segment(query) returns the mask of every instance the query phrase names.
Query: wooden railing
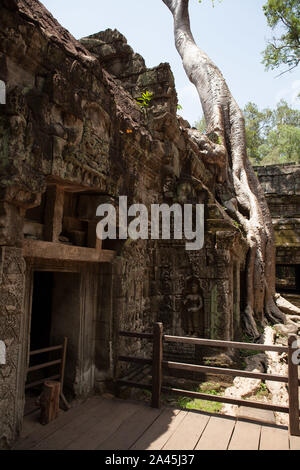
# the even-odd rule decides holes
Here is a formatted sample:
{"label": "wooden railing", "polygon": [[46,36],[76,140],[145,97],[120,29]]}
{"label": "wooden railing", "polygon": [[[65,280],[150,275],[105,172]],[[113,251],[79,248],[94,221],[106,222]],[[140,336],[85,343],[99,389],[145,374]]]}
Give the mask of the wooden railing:
{"label": "wooden railing", "polygon": [[61,357],[58,359],[41,363],[36,365],[30,366],[27,370],[27,375],[31,372],[39,370],[48,368],[54,366],[59,366],[59,370],[57,374],[41,379],[37,380],[33,382],[27,382],[25,385],[25,389],[29,389],[37,386],[42,384],[46,381],[54,380],[58,380],[60,383],[60,396],[66,408],[69,410],[70,406],[65,397],[63,392],[63,388],[65,367],[66,358],[67,346],[68,339],[65,337],[62,344],[41,349],[30,351],[29,355],[31,360],[31,357],[55,351],[61,351]]}
{"label": "wooden railing", "polygon": [[[117,360],[126,362],[147,365],[152,365],[152,385],[145,384],[121,379],[117,380],[117,385],[151,390],[152,394],[152,407],[159,408],[161,401],[161,392],[170,393],[182,396],[207,400],[241,406],[253,407],[253,408],[270,410],[276,412],[289,413],[289,429],[291,435],[300,435],[299,424],[299,388],[300,382],[298,376],[298,366],[292,360],[293,355],[297,350],[297,335],[289,335],[287,347],[282,346],[215,340],[203,339],[191,337],[180,337],[168,335],[163,335],[163,327],[162,323],[155,323],[153,329],[153,333],[143,333],[123,331],[119,332],[119,336],[149,340],[153,341],[153,347],[152,358],[145,358],[125,356],[119,356]],[[289,406],[283,406],[247,400],[237,399],[216,395],[212,395],[170,387],[163,386],[163,370],[175,370],[173,369],[217,375],[217,374],[244,377],[248,378],[288,383]],[[163,343],[174,343],[174,342],[198,345],[199,346],[207,346],[215,348],[230,348],[260,351],[270,351],[288,354],[288,376],[254,372],[248,371],[191,364],[168,361],[163,360]]]}

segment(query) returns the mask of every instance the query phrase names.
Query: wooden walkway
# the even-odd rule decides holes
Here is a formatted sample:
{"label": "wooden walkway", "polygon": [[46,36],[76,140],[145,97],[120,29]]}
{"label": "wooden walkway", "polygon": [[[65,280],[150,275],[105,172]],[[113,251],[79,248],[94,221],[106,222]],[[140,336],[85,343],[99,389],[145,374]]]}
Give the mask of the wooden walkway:
{"label": "wooden walkway", "polygon": [[170,408],[155,409],[141,403],[105,397],[92,397],[67,412],[61,412],[56,420],[45,426],[38,424],[38,412],[26,417],[22,435],[14,446],[14,450],[70,450],[94,450],[98,449],[111,450],[256,450],[300,450],[300,437],[291,437],[285,427],[264,424],[194,411],[178,410]]}

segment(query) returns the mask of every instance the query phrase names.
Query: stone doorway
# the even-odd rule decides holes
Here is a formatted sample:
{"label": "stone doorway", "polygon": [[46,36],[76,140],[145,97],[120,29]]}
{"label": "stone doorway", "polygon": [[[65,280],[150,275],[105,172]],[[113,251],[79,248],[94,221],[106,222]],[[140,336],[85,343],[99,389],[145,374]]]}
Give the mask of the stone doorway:
{"label": "stone doorway", "polygon": [[[63,272],[35,271],[33,277],[33,287],[30,334],[30,351],[57,345],[62,344],[64,337],[68,337],[68,345],[67,358],[65,372],[65,387],[70,395],[75,395],[76,371],[78,361],[79,347],[80,317],[80,290],[81,278],[80,273]],[[44,362],[52,359],[51,352],[31,358],[31,364]],[[38,373],[48,377],[50,376],[49,369],[44,369]],[[58,353],[52,353],[54,357]]]}
{"label": "stone doorway", "polygon": [[[64,336],[68,338],[68,344],[64,386],[64,392],[68,399],[87,396],[94,388],[95,350],[95,326],[98,272],[97,266],[91,263],[66,262],[62,263],[36,259],[27,259],[26,305],[27,317],[27,338],[26,342],[27,358],[26,371],[29,364],[29,351],[43,348],[54,345],[62,344]],[[36,356],[37,364],[57,359],[57,352]],[[33,409],[33,400],[28,400],[28,393],[26,393],[25,415]],[[47,377],[58,373],[57,366],[55,371],[48,368],[38,373]],[[28,376],[29,383],[44,377],[34,377]],[[30,365],[34,365],[35,357],[31,358]]]}
{"label": "stone doorway", "polygon": [[50,338],[52,318],[52,313],[51,309],[52,305],[52,294],[53,272],[42,272],[36,271],[34,273],[32,302],[30,336],[30,350],[36,350],[50,346]]}

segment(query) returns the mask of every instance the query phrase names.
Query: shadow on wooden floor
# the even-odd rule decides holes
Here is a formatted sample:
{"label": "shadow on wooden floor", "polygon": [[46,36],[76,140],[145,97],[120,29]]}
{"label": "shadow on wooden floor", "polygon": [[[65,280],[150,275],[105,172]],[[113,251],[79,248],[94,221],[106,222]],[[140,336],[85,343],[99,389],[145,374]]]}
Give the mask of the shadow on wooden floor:
{"label": "shadow on wooden floor", "polygon": [[159,410],[150,407],[141,403],[109,397],[95,396],[80,404],[76,404],[69,412],[61,412],[56,420],[45,426],[40,425],[38,421],[38,411],[26,417],[21,437],[14,446],[15,450],[27,449],[38,450],[97,450],[203,450],[279,450],[300,449],[300,437],[290,437],[286,427],[273,425],[196,411],[175,409],[165,407]]}

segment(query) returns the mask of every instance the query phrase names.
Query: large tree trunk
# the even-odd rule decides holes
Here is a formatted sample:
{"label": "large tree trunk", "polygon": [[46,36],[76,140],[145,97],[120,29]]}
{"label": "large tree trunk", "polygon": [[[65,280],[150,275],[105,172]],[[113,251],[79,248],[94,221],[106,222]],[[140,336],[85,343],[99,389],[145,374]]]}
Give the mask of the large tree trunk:
{"label": "large tree trunk", "polygon": [[191,82],[196,86],[201,102],[207,126],[207,134],[211,140],[192,131],[191,132],[195,139],[203,149],[209,163],[215,162],[218,173],[216,196],[227,209],[228,213],[242,226],[247,237],[249,248],[246,267],[247,277],[247,305],[243,316],[245,329],[247,333],[254,337],[259,337],[256,321],[264,324],[266,318],[273,322],[285,322],[285,316],[275,304],[275,248],[272,221],[262,188],[247,157],[246,147],[245,124],[243,114],[230,92],[223,76],[220,71],[205,53],[197,46],[191,33],[188,9],[189,0],[163,0],[174,16],[175,45],[182,59],[184,68]]}

